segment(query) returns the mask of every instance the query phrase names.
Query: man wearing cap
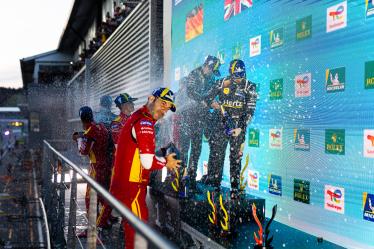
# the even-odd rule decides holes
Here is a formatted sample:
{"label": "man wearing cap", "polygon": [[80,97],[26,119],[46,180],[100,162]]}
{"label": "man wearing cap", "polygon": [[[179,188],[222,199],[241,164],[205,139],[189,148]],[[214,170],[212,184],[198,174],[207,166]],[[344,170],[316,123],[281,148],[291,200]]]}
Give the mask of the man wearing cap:
{"label": "man wearing cap", "polygon": [[182,123],[185,128],[181,130],[188,131],[181,135],[182,144],[184,144],[181,149],[182,158],[186,159],[188,154],[190,143],[191,145],[191,149],[188,167],[188,174],[190,178],[190,191],[196,191],[196,172],[201,151],[202,145],[202,139],[204,131],[209,140],[208,130],[209,132],[208,123],[209,108],[204,103],[204,97],[208,91],[212,88],[215,82],[214,80],[214,76],[220,76],[219,68],[220,66],[220,61],[218,58],[209,55],[206,59],[203,65],[193,70],[185,79],[187,94],[191,102],[188,110],[186,110],[182,118]]}
{"label": "man wearing cap", "polygon": [[[114,143],[115,147],[117,147],[119,136],[122,129],[131,114],[134,110],[134,103],[132,103],[138,99],[136,98],[132,98],[128,93],[123,93],[116,97],[115,102],[116,106],[120,109],[120,114],[112,121],[111,126],[111,131],[112,139]],[[108,222],[111,217],[112,208],[106,204],[100,211],[100,213],[97,219],[97,227],[102,228],[110,228],[110,223]],[[110,168],[110,173],[112,170]],[[115,156],[115,153],[112,154]]]}
{"label": "man wearing cap", "polygon": [[[107,177],[106,172],[109,166],[107,157],[108,137],[109,135],[107,130],[102,123],[98,124],[94,122],[92,110],[89,106],[85,106],[79,109],[79,115],[81,120],[84,131],[83,133],[74,132],[73,136],[73,140],[77,142],[78,146],[79,153],[83,155],[87,155],[90,160],[89,175],[104,187],[108,188],[109,182]],[[87,185],[85,200],[87,215],[89,210],[90,196],[90,187],[91,186]],[[98,202],[104,206],[105,201],[99,194],[98,198]],[[82,232],[84,233],[79,234],[79,237],[87,237],[87,231]]]}
{"label": "man wearing cap", "polygon": [[114,101],[116,105],[120,110],[120,114],[112,121],[111,126],[111,130],[113,141],[116,147],[117,147],[120,132],[125,123],[130,116],[131,114],[134,110],[134,103],[132,103],[138,99],[139,98],[134,98],[129,95],[130,94],[124,93],[116,97],[115,101]]}
{"label": "man wearing cap", "polygon": [[95,112],[95,122],[98,123],[103,123],[105,127],[106,127],[109,131],[111,122],[116,118],[116,115],[115,114],[111,112],[112,101],[112,97],[108,95],[105,95],[100,98],[100,110],[97,112]]}
{"label": "man wearing cap", "polygon": [[220,124],[220,132],[213,133],[211,139],[212,143],[208,166],[208,182],[219,190],[221,184],[225,155],[227,144],[230,143],[230,179],[231,183],[232,197],[237,197],[239,193],[239,183],[241,167],[241,160],[243,152],[247,125],[253,117],[257,100],[256,85],[246,79],[245,63],[241,60],[234,60],[230,62],[229,76],[219,80],[217,85],[207,94],[207,103],[215,109],[221,111],[222,122]]}
{"label": "man wearing cap", "polygon": [[[181,161],[174,158],[175,154],[170,154],[163,157],[157,157],[155,154],[155,133],[154,126],[157,120],[161,119],[170,110],[175,112],[174,95],[172,91],[167,88],[158,88],[149,96],[146,104],[131,115],[123,127],[119,137],[112,177],[110,192],[120,201],[125,205],[141,220],[147,221],[148,217],[148,210],[146,204],[147,187],[151,171],[159,170],[166,166],[170,171],[180,166]],[[124,224],[125,238],[125,248],[129,249],[134,248],[135,238],[135,231],[129,223],[125,220]]]}

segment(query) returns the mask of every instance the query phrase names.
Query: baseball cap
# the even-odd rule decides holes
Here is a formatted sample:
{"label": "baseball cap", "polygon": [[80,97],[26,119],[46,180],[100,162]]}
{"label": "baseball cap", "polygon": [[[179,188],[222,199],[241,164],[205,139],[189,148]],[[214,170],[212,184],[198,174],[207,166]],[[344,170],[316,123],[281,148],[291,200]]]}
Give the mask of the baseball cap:
{"label": "baseball cap", "polygon": [[158,87],[160,88],[155,89],[152,93],[152,95],[161,99],[171,104],[172,105],[170,109],[173,112],[177,111],[176,110],[174,93],[168,88]]}
{"label": "baseball cap", "polygon": [[134,98],[132,97],[127,93],[124,93],[120,94],[120,95],[116,97],[114,101],[117,107],[120,107],[121,105],[122,104],[130,102],[134,102],[134,101],[138,100],[138,98]]}

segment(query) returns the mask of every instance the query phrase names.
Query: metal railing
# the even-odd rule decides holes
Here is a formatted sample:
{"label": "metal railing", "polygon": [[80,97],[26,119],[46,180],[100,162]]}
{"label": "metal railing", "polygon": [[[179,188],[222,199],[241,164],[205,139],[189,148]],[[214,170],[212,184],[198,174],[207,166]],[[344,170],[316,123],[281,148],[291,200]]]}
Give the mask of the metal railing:
{"label": "metal railing", "polygon": [[[81,176],[86,183],[91,187],[91,192],[90,207],[96,206],[97,193],[101,195],[108,203],[113,208],[136,230],[136,236],[142,237],[148,242],[157,247],[167,249],[176,248],[172,243],[138,218],[126,207],[121,203],[79,167],[59,152],[46,141],[44,139],[43,150],[43,180],[42,195],[46,207],[48,219],[50,223],[51,236],[53,243],[53,248],[75,248],[77,243],[76,229],[77,201],[77,174]],[[93,212],[89,211],[95,215],[89,215],[88,224],[87,248],[96,248],[96,211]],[[70,207],[66,226],[65,222],[65,191],[69,186],[70,190]],[[72,175],[69,184],[65,180],[65,171],[72,171]],[[66,239],[64,233],[64,229],[67,225],[68,229]]]}
{"label": "metal railing", "polygon": [[51,249],[50,236],[48,222],[47,216],[44,204],[42,198],[39,198],[39,201],[41,206],[43,217],[45,227],[46,231],[47,248],[47,249]]}

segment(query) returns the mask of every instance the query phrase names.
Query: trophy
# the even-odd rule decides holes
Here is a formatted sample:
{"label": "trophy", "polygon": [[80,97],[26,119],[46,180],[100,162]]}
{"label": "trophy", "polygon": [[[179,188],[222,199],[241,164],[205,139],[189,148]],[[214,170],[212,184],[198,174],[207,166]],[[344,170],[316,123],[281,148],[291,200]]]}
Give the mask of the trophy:
{"label": "trophy", "polygon": [[269,235],[270,231],[269,228],[272,222],[273,221],[277,211],[277,205],[274,205],[272,209],[272,215],[268,223],[266,224],[265,229],[265,234],[263,234],[263,230],[262,225],[257,216],[255,203],[252,206],[252,212],[254,219],[257,224],[259,228],[258,233],[258,237],[255,231],[254,233],[254,237],[256,244],[254,248],[255,249],[271,249],[275,248],[270,244],[273,240],[273,236],[272,235],[269,239]]}

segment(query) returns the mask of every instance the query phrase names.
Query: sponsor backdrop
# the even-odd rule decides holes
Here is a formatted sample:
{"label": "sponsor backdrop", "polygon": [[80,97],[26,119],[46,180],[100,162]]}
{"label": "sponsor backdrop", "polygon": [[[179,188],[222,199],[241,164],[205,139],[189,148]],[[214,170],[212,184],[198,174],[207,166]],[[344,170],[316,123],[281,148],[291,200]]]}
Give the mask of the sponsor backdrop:
{"label": "sponsor backdrop", "polygon": [[[201,63],[208,54],[217,55],[222,61],[221,74],[227,75],[229,62],[234,58],[241,58],[246,62],[248,79],[256,83],[259,95],[255,116],[248,128],[245,153],[250,155],[250,162],[246,174],[248,182],[246,191],[254,195],[266,198],[268,216],[273,205],[278,203],[277,219],[286,224],[303,229],[349,247],[355,242],[374,246],[374,147],[374,4],[372,0],[342,1],[308,1],[290,0],[286,1],[232,0],[174,0],[172,26],[172,65],[173,73],[170,77],[172,88],[178,91],[178,80]],[[209,149],[205,141],[198,171],[203,172],[203,162],[208,161]],[[226,157],[223,185],[229,186],[229,161]]]}

